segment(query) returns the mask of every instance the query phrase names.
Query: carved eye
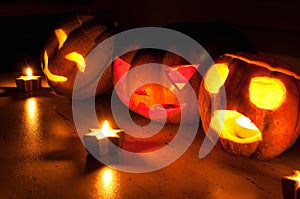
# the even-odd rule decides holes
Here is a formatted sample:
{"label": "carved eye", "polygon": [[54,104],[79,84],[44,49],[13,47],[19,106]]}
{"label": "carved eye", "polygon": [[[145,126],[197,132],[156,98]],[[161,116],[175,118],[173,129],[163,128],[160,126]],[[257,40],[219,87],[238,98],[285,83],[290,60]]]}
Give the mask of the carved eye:
{"label": "carved eye", "polygon": [[168,77],[179,90],[182,90],[189,81],[195,72],[196,72],[199,65],[182,65],[178,66],[175,66],[165,71]]}
{"label": "carved eye", "polygon": [[259,108],[269,110],[275,110],[282,105],[282,104],[285,100],[286,96],[286,89],[284,84],[279,79],[266,77],[254,77],[256,78],[252,78],[250,83],[249,90],[250,100],[253,104]]}
{"label": "carved eye", "polygon": [[204,79],[204,85],[206,90],[211,93],[216,94],[220,91],[219,90],[224,84],[228,76],[229,72],[228,66],[225,64],[215,64],[211,66],[207,72]]}
{"label": "carved eye", "polygon": [[122,59],[118,57],[116,57],[116,59],[114,61],[114,71],[115,81],[121,80],[119,79],[128,72],[131,66],[131,65]]}
{"label": "carved eye", "polygon": [[75,52],[72,52],[66,55],[65,56],[66,59],[70,61],[75,62],[77,67],[80,72],[84,72],[86,67],[86,65],[84,57],[79,53]]}

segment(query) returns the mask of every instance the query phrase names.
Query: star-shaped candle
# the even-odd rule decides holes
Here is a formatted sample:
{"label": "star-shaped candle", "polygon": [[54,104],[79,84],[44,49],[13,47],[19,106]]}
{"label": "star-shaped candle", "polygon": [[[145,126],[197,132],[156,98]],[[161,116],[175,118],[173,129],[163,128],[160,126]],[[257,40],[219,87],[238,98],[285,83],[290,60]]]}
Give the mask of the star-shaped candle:
{"label": "star-shaped candle", "polygon": [[103,123],[101,128],[94,129],[90,129],[89,133],[83,135],[83,141],[86,148],[88,152],[97,157],[101,157],[107,155],[113,155],[117,153],[118,148],[121,148],[123,144],[124,134],[123,130],[117,129],[112,129],[109,124],[107,120],[106,119]]}
{"label": "star-shaped candle", "polygon": [[282,189],[283,195],[283,199],[300,199],[300,171],[296,170],[295,170],[293,175],[288,176],[284,176],[281,180]]}
{"label": "star-shaped candle", "polygon": [[41,76],[36,76],[31,73],[33,73],[31,68],[29,67],[27,67],[27,71],[26,69],[27,75],[25,76],[21,76],[15,79],[16,85],[18,90],[21,91],[26,92],[30,91],[34,91],[38,90],[41,86]]}

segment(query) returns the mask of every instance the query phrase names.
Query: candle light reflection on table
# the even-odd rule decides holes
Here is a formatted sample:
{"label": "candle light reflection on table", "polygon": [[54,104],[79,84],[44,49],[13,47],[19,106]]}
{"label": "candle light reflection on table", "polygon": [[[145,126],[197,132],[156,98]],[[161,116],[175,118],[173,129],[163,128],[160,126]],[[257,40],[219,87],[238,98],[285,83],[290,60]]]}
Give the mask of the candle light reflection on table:
{"label": "candle light reflection on table", "polygon": [[119,193],[120,193],[119,188],[120,190],[120,178],[118,173],[114,170],[108,167],[102,167],[98,172],[97,177],[95,181],[95,193],[96,197],[103,198],[119,198],[121,197]]}
{"label": "candle light reflection on table", "polygon": [[24,108],[25,110],[23,118],[24,118],[24,125],[22,125],[22,128],[24,128],[24,133],[23,137],[24,141],[24,145],[26,148],[27,152],[32,152],[30,153],[35,154],[40,151],[41,137],[41,133],[40,135],[41,130],[40,121],[40,111],[38,107],[38,103],[36,98],[32,97],[25,100]]}

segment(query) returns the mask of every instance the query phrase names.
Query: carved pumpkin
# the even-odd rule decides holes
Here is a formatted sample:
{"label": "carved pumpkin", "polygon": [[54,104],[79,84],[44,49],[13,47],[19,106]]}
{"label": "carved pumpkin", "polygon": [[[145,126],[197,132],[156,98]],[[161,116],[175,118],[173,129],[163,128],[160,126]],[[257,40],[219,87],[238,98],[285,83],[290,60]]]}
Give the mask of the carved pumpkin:
{"label": "carved pumpkin", "polygon": [[[198,65],[188,63],[187,61],[172,53],[156,49],[144,49],[128,53],[115,59],[114,64],[114,86],[124,74],[124,79],[119,84],[119,88],[115,88],[119,97],[124,104],[129,104],[129,109],[147,118],[150,118],[158,121],[167,114],[167,122],[172,123],[193,123],[197,116],[198,119],[199,115],[197,104],[193,104],[189,103],[190,94],[186,86],[186,84],[190,83],[197,97],[198,94],[198,89],[201,81],[201,77],[197,70]],[[153,83],[144,84],[135,90],[131,96],[132,90],[142,81],[145,76],[145,74],[151,76],[155,76],[163,83],[170,85],[169,87],[163,86],[161,84]],[[165,65],[166,67],[151,65],[148,66],[142,70],[144,76],[139,73],[126,73],[131,69],[144,64],[152,64],[157,63]],[[178,99],[176,95],[183,99],[183,103],[179,104]],[[183,120],[181,120],[181,114],[183,114]],[[175,96],[174,92],[178,92]]]}
{"label": "carved pumpkin", "polygon": [[[210,67],[205,76],[201,84],[198,98],[200,114],[204,131],[207,132],[210,127],[214,133],[218,133],[221,146],[227,151],[238,156],[253,157],[261,160],[265,160],[273,158],[279,155],[294,143],[299,134],[299,82],[300,76],[292,67],[278,60],[260,55],[241,52],[240,53],[226,54],[215,60],[215,64]],[[216,108],[214,112],[211,111],[211,107],[219,107],[222,101],[219,91],[220,87],[225,88],[226,94],[226,110]]]}
{"label": "carved pumpkin", "polygon": [[[81,81],[76,94],[76,98],[81,99],[85,98],[108,91],[112,86],[111,67],[105,63],[111,63],[113,44],[111,46],[107,46],[101,53],[98,53],[98,60],[97,71],[95,71],[95,67],[89,67],[88,59],[87,61],[86,58],[93,49],[96,46],[101,42],[112,35],[113,35],[113,28],[108,22],[96,15],[79,15],[67,20],[55,29],[52,35],[46,42],[41,56],[43,71],[47,79],[49,84],[56,93],[71,98],[72,96],[73,85],[77,75],[77,73],[83,73],[84,75],[83,81]],[[105,67],[107,67],[102,76],[97,86],[96,93],[92,93],[89,89],[88,85],[95,80]],[[94,62],[97,60],[90,60],[90,62]]]}

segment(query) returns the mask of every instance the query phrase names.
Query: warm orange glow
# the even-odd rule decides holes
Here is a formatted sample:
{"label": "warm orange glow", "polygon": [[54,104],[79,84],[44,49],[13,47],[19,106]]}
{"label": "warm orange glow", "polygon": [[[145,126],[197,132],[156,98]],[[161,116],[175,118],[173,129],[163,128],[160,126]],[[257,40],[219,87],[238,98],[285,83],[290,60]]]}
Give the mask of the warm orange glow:
{"label": "warm orange glow", "polygon": [[44,66],[43,70],[48,79],[55,82],[64,82],[68,80],[66,77],[53,74],[49,71],[48,66],[48,55],[46,51],[44,53]]}
{"label": "warm orange glow", "polygon": [[36,100],[33,98],[29,98],[26,102],[26,108],[28,115],[32,120],[32,123],[35,118],[36,107]]}
{"label": "warm orange glow", "polygon": [[197,68],[200,66],[196,64],[192,64],[194,65],[185,65],[173,66],[173,67],[168,69],[165,71],[167,75],[176,87],[180,90],[182,90],[197,70]]}
{"label": "warm orange glow", "polygon": [[259,108],[269,110],[276,110],[285,101],[286,95],[286,89],[284,84],[279,80],[275,78],[263,77],[254,77],[256,78],[252,78],[250,83],[249,90],[250,100],[253,104]]}
{"label": "warm orange glow", "polygon": [[101,130],[102,130],[104,134],[108,134],[111,130],[111,128],[107,120],[105,120],[102,125]]}
{"label": "warm orange glow", "polygon": [[219,110],[215,111],[213,116],[211,120],[211,127],[219,134],[221,138],[227,139],[233,141],[237,143],[249,143],[262,140],[262,135],[260,131],[251,121],[251,120],[240,113],[234,110]]}
{"label": "warm orange glow", "polygon": [[300,187],[300,171],[296,170],[294,170],[294,174],[290,176],[286,176],[287,179],[288,177],[288,179],[296,181],[297,184],[295,185],[298,187]]}
{"label": "warm orange glow", "polygon": [[266,68],[271,71],[283,73],[283,74],[291,76],[297,79],[300,79],[300,76],[293,72],[283,68],[274,67],[266,63],[261,61],[253,60],[240,56],[231,54],[225,54],[225,56],[227,56],[238,59],[250,64],[254,64],[254,65]]}
{"label": "warm orange glow", "polygon": [[84,72],[86,67],[86,65],[84,57],[79,53],[75,52],[72,52],[66,55],[65,56],[66,59],[68,60],[76,63],[77,67],[80,70],[78,71]]}
{"label": "warm orange glow", "polygon": [[102,125],[100,129],[90,129],[91,133],[92,133],[99,139],[101,139],[105,137],[120,137],[118,136],[120,135],[116,134],[122,130],[116,130],[111,128],[107,120],[105,120]]}
{"label": "warm orange glow", "polygon": [[23,130],[24,134],[22,134],[22,139],[24,139],[24,141],[27,153],[37,154],[41,152],[41,134],[42,130],[40,125],[41,121],[41,117],[40,110],[38,106],[39,104],[37,100],[37,98],[31,97],[27,98],[24,102],[24,115],[22,115],[23,123],[24,121]]}
{"label": "warm orange glow", "polygon": [[27,67],[26,73],[27,73],[28,78],[31,78],[33,73],[32,72],[32,71],[30,67]]}
{"label": "warm orange glow", "polygon": [[206,90],[211,93],[216,94],[220,91],[219,90],[224,84],[228,76],[229,72],[228,66],[225,64],[215,64],[211,66],[207,72],[204,79],[204,85]]}
{"label": "warm orange glow", "polygon": [[112,172],[110,169],[105,169],[102,174],[102,180],[103,184],[109,186],[112,182],[113,179]]}
{"label": "warm orange glow", "polygon": [[174,93],[174,89],[175,91],[176,87],[172,85],[170,88],[165,87],[161,85],[153,83],[148,83],[139,88],[135,91],[141,91],[145,93],[146,93],[146,95],[142,95],[139,93],[135,92],[130,98],[136,107],[138,107],[140,103],[141,103],[145,104],[145,106],[151,109],[160,104],[179,104],[179,103],[175,94]]}
{"label": "warm orange glow", "polygon": [[54,31],[58,41],[58,49],[60,49],[63,45],[65,42],[67,38],[67,34],[61,29],[57,29]]}
{"label": "warm orange glow", "polygon": [[[120,179],[121,181],[119,174],[116,173],[115,170],[112,169],[108,167],[104,167],[97,171],[98,172],[97,177],[95,180],[95,183],[93,187],[92,187],[91,188],[91,194],[96,198],[121,198],[120,191]],[[93,188],[94,188],[95,191],[93,191]]]}
{"label": "warm orange glow", "polygon": [[235,120],[238,126],[242,127],[241,128],[237,128],[239,129],[235,132],[239,137],[244,138],[251,137],[255,135],[258,130],[259,132],[259,130],[253,122],[247,117],[243,116],[240,116],[235,119]]}
{"label": "warm orange glow", "polygon": [[38,76],[34,76],[31,68],[29,67],[27,67],[26,70],[26,76],[22,76],[18,77],[18,79],[27,80],[31,80],[38,79]]}

